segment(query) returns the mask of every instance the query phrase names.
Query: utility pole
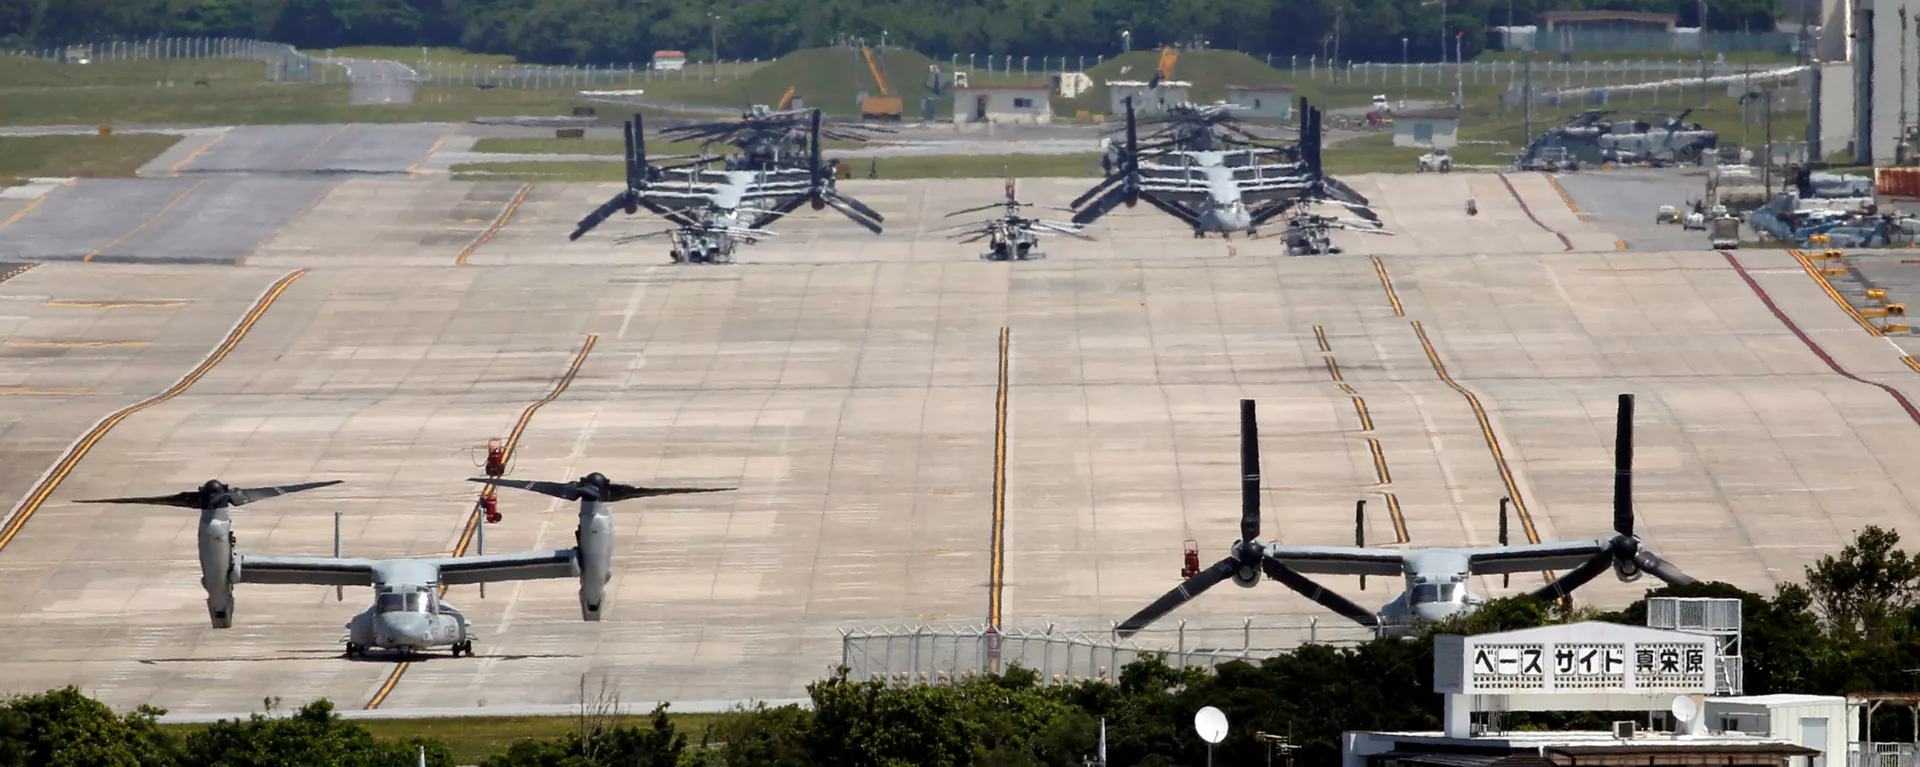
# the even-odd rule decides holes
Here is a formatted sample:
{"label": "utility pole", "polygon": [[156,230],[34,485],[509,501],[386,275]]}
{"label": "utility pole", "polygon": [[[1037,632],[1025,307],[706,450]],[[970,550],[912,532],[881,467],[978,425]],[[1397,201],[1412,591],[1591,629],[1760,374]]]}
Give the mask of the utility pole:
{"label": "utility pole", "polygon": [[1763,166],[1763,196],[1767,199],[1772,199],[1771,183],[1772,155],[1772,140],[1771,125],[1773,90],[1763,92],[1765,113],[1764,122],[1764,129],[1766,140],[1765,156]]}
{"label": "utility pole", "polygon": [[1706,0],[1698,0],[1697,6],[1699,14],[1698,27],[1698,42],[1700,74],[1701,78],[1700,105],[1703,109],[1708,103],[1708,78],[1705,54],[1706,50],[1707,20],[1707,5]]}
{"label": "utility pole", "polygon": [[710,12],[710,47],[712,59],[713,81],[717,89],[719,79],[717,37],[717,30],[718,16],[716,12]]}
{"label": "utility pole", "polygon": [[1901,75],[1899,120],[1895,148],[1895,164],[1904,164],[1907,156],[1908,98],[1907,13],[1906,6],[1902,5],[1898,9],[1901,26],[1900,71]]}

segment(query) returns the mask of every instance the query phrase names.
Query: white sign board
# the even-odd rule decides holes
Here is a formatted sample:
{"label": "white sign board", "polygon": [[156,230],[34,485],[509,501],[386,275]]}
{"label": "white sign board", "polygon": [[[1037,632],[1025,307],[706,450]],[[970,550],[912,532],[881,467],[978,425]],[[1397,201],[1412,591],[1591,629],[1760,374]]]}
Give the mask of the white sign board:
{"label": "white sign board", "polygon": [[1467,637],[1436,636],[1435,691],[1443,693],[1478,694],[1516,694],[1567,692],[1671,694],[1713,693],[1714,689],[1714,639],[1709,636],[1592,622]]}

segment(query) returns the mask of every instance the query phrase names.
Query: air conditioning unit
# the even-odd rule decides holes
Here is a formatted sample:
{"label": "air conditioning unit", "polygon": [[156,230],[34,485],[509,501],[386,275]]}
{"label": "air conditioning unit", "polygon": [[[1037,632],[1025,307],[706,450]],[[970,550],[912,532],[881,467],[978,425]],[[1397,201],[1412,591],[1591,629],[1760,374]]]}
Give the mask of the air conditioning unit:
{"label": "air conditioning unit", "polygon": [[1634,721],[1613,721],[1612,726],[1613,736],[1618,739],[1630,740],[1634,737],[1636,728]]}

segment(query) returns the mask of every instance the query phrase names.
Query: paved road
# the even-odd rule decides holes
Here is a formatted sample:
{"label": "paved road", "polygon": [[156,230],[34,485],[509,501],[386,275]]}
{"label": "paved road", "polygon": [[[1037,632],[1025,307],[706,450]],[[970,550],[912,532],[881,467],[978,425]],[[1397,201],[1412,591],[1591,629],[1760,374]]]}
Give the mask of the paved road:
{"label": "paved road", "polygon": [[1688,231],[1677,225],[1654,223],[1660,205],[1672,205],[1686,210],[1686,204],[1704,195],[1704,177],[1677,169],[1636,169],[1555,174],[1555,178],[1590,221],[1614,233],[1635,251],[1701,250],[1708,246],[1706,234],[1700,231]]}
{"label": "paved road", "polygon": [[349,95],[350,104],[373,104],[412,103],[415,71],[398,62],[386,60],[358,59],[332,59],[334,63],[341,64],[348,72],[351,84]]}

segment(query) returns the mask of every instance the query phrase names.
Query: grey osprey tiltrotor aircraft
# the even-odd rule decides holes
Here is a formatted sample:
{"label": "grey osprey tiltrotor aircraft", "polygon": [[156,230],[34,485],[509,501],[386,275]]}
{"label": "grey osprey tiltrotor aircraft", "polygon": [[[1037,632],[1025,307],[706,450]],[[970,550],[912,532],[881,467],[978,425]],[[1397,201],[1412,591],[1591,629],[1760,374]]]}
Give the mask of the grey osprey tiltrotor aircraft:
{"label": "grey osprey tiltrotor aircraft", "polygon": [[1070,208],[1019,202],[1015,195],[1015,181],[1011,178],[1006,182],[1004,202],[985,205],[953,212],[948,217],[998,208],[1005,208],[1002,217],[951,227],[959,231],[948,238],[960,238],[962,244],[988,239],[990,250],[980,256],[985,260],[1006,261],[1044,258],[1044,254],[1034,249],[1043,234],[1063,234],[1086,240],[1092,239],[1080,233],[1080,227],[1072,224],[1055,222],[1020,216],[1021,207],[1038,207],[1071,212]]}
{"label": "grey osprey tiltrotor aircraft", "polygon": [[1146,153],[1139,144],[1131,99],[1127,103],[1126,147],[1121,154],[1121,167],[1072,203],[1077,212],[1072,223],[1085,226],[1124,203],[1130,207],[1142,200],[1190,225],[1196,238],[1214,232],[1230,237],[1234,231],[1257,235],[1260,226],[1292,210],[1298,201],[1315,200],[1345,207],[1377,225],[1379,221],[1363,196],[1321,172],[1319,123],[1320,113],[1302,100],[1303,131],[1295,162],[1261,162],[1261,157],[1290,154],[1280,149],[1256,148],[1228,151],[1165,150]]}
{"label": "grey osprey tiltrotor aircraft", "polygon": [[729,261],[738,244],[765,238],[764,226],[808,203],[816,210],[831,207],[876,234],[882,231],[883,216],[859,201],[836,190],[833,166],[821,158],[821,113],[811,109],[807,164],[794,168],[777,162],[774,167],[752,170],[727,170],[708,167],[719,158],[703,157],[693,163],[671,167],[650,166],[646,159],[642,118],[639,114],[625,124],[627,188],[580,221],[569,239],[576,240],[621,209],[631,216],[643,207],[675,225],[676,229],[635,236],[669,233],[673,239],[670,253],[675,263],[716,263]]}
{"label": "grey osprey tiltrotor aircraft", "polygon": [[335,539],[335,557],[290,557],[239,555],[229,510],[258,500],[338,484],[339,480],[256,488],[234,488],[212,479],[196,490],[165,496],[88,500],[81,503],[145,504],[199,509],[198,549],[210,620],[215,629],[232,628],[235,603],[232,586],[241,583],[371,586],[376,594],[374,604],[347,622],[346,655],[359,656],[371,649],[388,649],[410,654],[435,647],[450,647],[454,655],[472,655],[473,637],[463,613],[440,597],[445,586],[505,581],[579,577],[582,620],[599,621],[611,570],[613,532],[610,503],[632,498],[723,490],[727,488],[648,488],[614,484],[597,472],[572,483],[551,483],[487,478],[472,481],[531,490],[580,502],[576,548],[461,557],[376,559],[339,557],[340,541]]}
{"label": "grey osprey tiltrotor aircraft", "polygon": [[[1214,585],[1229,579],[1243,588],[1256,586],[1263,575],[1358,623],[1384,631],[1400,631],[1419,623],[1430,622],[1476,610],[1485,600],[1469,592],[1467,581],[1471,575],[1503,574],[1572,568],[1532,594],[1543,599],[1561,599],[1611,567],[1622,581],[1632,582],[1645,573],[1671,584],[1691,584],[1695,580],[1644,547],[1634,532],[1631,493],[1632,429],[1632,394],[1620,394],[1614,492],[1614,538],[1587,541],[1517,545],[1498,547],[1391,549],[1325,546],[1292,546],[1260,541],[1260,483],[1259,450],[1253,400],[1241,400],[1242,519],[1240,540],[1235,542],[1228,557],[1194,575],[1114,629],[1119,636],[1130,636]],[[1406,590],[1378,611],[1369,610],[1305,577],[1305,573],[1403,576]]]}
{"label": "grey osprey tiltrotor aircraft", "polygon": [[724,159],[725,170],[765,170],[807,167],[810,141],[826,140],[867,141],[874,134],[896,132],[889,128],[870,124],[829,122],[819,128],[817,138],[808,131],[811,115],[818,110],[778,110],[755,104],[736,121],[708,122],[677,126],[661,130],[660,137],[675,141],[701,141],[703,146],[719,143],[739,148],[740,154]]}

